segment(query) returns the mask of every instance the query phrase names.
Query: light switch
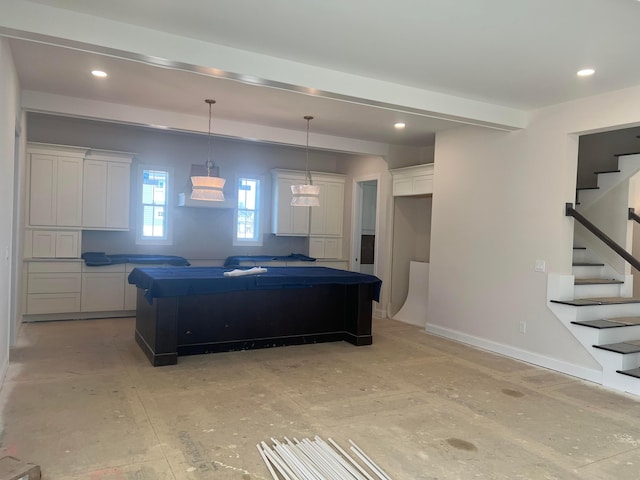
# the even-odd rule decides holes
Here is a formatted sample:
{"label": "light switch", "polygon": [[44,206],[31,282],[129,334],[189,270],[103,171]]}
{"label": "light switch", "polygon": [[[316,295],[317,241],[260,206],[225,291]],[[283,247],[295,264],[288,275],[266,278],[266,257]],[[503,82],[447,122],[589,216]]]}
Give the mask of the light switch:
{"label": "light switch", "polygon": [[546,261],[544,260],[536,260],[534,270],[537,272],[545,272],[546,270]]}

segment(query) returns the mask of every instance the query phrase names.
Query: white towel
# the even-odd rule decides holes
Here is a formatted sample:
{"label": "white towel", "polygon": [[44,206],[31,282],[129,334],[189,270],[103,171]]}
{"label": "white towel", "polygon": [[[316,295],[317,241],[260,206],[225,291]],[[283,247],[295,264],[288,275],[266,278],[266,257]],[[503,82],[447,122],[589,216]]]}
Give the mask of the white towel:
{"label": "white towel", "polygon": [[226,277],[232,277],[250,275],[254,275],[268,272],[267,269],[262,267],[254,267],[247,270],[243,270],[237,269],[222,273]]}

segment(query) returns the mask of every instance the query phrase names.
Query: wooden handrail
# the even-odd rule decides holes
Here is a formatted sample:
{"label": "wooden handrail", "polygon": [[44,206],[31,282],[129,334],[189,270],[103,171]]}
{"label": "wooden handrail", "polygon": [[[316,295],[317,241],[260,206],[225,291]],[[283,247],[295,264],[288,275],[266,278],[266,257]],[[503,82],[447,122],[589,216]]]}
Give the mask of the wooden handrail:
{"label": "wooden handrail", "polygon": [[574,218],[598,238],[602,241],[636,269],[640,271],[640,262],[606,234],[573,208],[573,204],[566,202],[565,215],[570,216]]}
{"label": "wooden handrail", "polygon": [[640,216],[636,214],[634,208],[629,208],[628,211],[628,218],[629,220],[633,220],[639,223],[640,223]]}

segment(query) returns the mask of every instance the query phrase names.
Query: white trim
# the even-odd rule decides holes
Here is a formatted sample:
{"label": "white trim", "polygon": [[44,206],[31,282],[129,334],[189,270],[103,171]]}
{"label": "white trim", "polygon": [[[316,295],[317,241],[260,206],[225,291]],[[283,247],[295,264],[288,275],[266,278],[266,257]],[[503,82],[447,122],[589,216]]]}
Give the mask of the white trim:
{"label": "white trim", "polygon": [[470,335],[461,332],[430,324],[427,324],[425,328],[426,332],[457,341],[495,353],[503,355],[535,365],[560,372],[569,375],[602,385],[603,372],[600,370],[591,369],[555,359],[542,355]]}
{"label": "white trim", "polygon": [[[265,208],[264,185],[265,184],[264,175],[246,174],[237,174],[234,179],[234,194],[236,201],[234,208],[233,235],[232,242],[232,246],[263,247],[264,225],[264,212]],[[238,183],[241,178],[257,181],[257,207],[255,211],[257,219],[257,240],[245,240],[237,238],[238,214],[238,200],[239,196]]]}
{"label": "white trim", "polygon": [[351,248],[349,262],[349,268],[353,271],[360,271],[359,267],[360,263],[354,260],[361,255],[359,251],[360,243],[357,239],[361,226],[361,221],[360,212],[362,208],[362,189],[359,184],[363,182],[376,181],[376,221],[375,234],[376,238],[374,256],[374,275],[378,275],[379,261],[379,247],[380,243],[379,239],[380,231],[380,206],[381,198],[380,189],[381,175],[378,173],[354,177],[352,185],[352,211]]}

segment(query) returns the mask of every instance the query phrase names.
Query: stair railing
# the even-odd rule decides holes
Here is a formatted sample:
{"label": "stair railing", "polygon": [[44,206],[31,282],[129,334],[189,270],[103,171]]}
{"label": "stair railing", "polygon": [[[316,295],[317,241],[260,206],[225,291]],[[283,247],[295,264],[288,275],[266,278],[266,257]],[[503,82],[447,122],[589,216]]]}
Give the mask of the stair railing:
{"label": "stair railing", "polygon": [[634,208],[629,208],[628,211],[628,218],[629,220],[633,220],[639,223],[640,223],[640,216],[636,214]]}
{"label": "stair railing", "polygon": [[582,215],[573,208],[573,204],[569,203],[566,203],[565,214],[567,216],[571,216],[602,241],[636,269],[640,271],[640,262],[622,247]]}

